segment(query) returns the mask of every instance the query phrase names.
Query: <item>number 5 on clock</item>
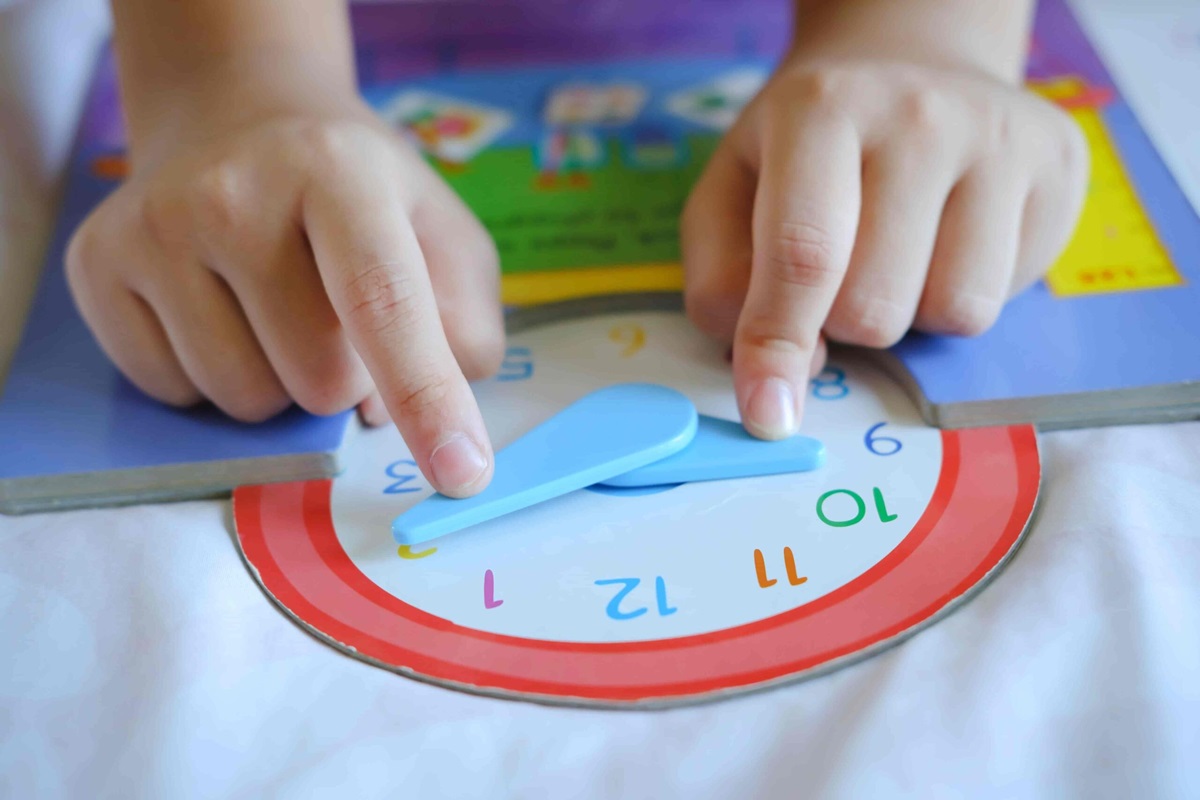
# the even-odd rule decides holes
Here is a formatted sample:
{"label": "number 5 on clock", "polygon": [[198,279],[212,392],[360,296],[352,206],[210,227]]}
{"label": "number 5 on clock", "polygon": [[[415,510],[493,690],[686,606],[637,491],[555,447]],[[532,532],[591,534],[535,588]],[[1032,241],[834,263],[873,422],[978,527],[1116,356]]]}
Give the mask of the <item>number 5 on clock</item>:
{"label": "number 5 on clock", "polygon": [[504,382],[527,380],[533,375],[533,362],[531,350],[526,347],[511,347],[507,349],[499,371],[496,376],[496,380]]}

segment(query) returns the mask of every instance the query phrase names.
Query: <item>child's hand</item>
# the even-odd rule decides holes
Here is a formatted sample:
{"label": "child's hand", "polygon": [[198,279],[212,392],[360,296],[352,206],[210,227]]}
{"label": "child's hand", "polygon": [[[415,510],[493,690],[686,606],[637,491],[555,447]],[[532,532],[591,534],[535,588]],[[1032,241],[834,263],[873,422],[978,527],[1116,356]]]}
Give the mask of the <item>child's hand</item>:
{"label": "child's hand", "polygon": [[[818,57],[799,48],[746,110],[720,146],[695,189],[684,214],[682,235],[688,316],[704,331],[733,342],[735,384],[743,420],[750,431],[764,438],[783,438],[797,430],[807,379],[824,361],[824,339],[872,347],[890,347],[910,328],[971,336],[990,328],[1005,301],[1043,273],[1070,235],[1083,198],[1088,159],[1086,144],[1068,116],[1042,100],[977,69],[891,60],[854,59],[831,46]],[[892,3],[899,14],[910,6]]]}
{"label": "child's hand", "polygon": [[504,351],[495,248],[483,228],[423,160],[358,101],[351,85],[324,94],[308,79],[299,92],[267,100],[234,94],[181,93],[177,103],[198,103],[182,114],[187,124],[144,126],[134,148],[133,176],[90,216],[71,242],[67,259],[69,281],[84,317],[113,362],[141,389],[164,402],[186,406],[206,397],[237,420],[262,421],[294,402],[312,413],[329,414],[359,405],[366,421],[379,425],[391,414],[425,475],[442,492],[458,495],[474,492],[490,481],[492,458],[489,440],[467,381],[494,372]]}

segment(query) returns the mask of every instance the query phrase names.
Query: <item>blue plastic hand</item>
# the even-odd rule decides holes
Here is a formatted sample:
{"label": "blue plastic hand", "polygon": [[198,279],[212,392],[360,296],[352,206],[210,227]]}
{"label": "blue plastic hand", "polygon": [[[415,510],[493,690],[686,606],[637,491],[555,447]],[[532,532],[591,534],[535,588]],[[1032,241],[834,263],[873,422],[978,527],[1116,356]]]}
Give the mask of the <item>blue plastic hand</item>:
{"label": "blue plastic hand", "polygon": [[397,542],[408,545],[421,543],[608,479],[679,452],[691,442],[697,430],[697,413],[691,401],[674,389],[648,384],[621,384],[590,393],[496,454],[495,475],[491,484],[478,495],[463,500],[434,495],[397,517],[391,529]]}
{"label": "blue plastic hand", "polygon": [[750,436],[739,423],[701,415],[696,436],[688,447],[674,455],[600,482],[605,485],[616,487],[640,487],[807,471],[820,467],[825,461],[825,447],[820,441],[806,436],[797,436],[777,441],[764,441]]}

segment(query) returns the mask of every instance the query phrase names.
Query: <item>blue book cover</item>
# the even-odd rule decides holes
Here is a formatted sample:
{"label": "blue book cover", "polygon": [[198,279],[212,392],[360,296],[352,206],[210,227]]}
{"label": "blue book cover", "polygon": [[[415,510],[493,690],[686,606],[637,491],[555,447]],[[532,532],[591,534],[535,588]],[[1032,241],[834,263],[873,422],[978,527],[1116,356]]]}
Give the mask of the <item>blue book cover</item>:
{"label": "blue book cover", "polygon": [[[536,16],[527,13],[528,0],[464,1],[439,4],[369,4],[352,8],[361,92],[398,131],[411,139],[488,227],[501,253],[503,299],[511,306],[614,293],[680,291],[677,219],[692,182],[739,106],[751,96],[786,43],[788,4],[779,0],[643,2],[634,16],[589,15],[588,4],[539,4]],[[1200,221],[1062,0],[1042,0],[1037,9],[1028,78],[1030,87],[1072,113],[1092,147],[1092,184],[1077,234],[1047,278],[1011,302],[992,331],[971,340],[911,334],[886,356],[933,425],[952,426],[1032,421],[1046,427],[1200,417]],[[0,402],[0,512],[213,495],[243,484],[335,475],[354,424],[351,412],[320,419],[294,408],[259,426],[233,422],[210,407],[171,409],[142,396],[104,357],[68,297],[61,256],[73,229],[125,175],[125,145],[111,53],[99,64],[69,169],[67,193],[34,305]]]}

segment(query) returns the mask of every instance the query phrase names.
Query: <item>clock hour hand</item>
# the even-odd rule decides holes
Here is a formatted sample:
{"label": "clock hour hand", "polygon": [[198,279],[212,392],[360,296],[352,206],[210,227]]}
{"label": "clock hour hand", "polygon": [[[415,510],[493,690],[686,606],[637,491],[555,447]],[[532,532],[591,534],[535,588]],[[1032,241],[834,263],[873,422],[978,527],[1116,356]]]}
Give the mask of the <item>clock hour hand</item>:
{"label": "clock hour hand", "polygon": [[812,438],[798,435],[780,441],[765,441],[750,436],[739,423],[700,414],[697,433],[690,445],[676,454],[600,482],[604,485],[615,487],[641,487],[758,476],[815,470],[824,464],[825,448],[822,442]]}
{"label": "clock hour hand", "polygon": [[606,480],[677,453],[691,442],[697,430],[697,414],[692,402],[676,390],[650,384],[620,384],[588,394],[497,453],[493,480],[486,489],[471,498],[453,499],[436,493],[396,518],[392,526],[394,538],[403,545],[418,544]]}

